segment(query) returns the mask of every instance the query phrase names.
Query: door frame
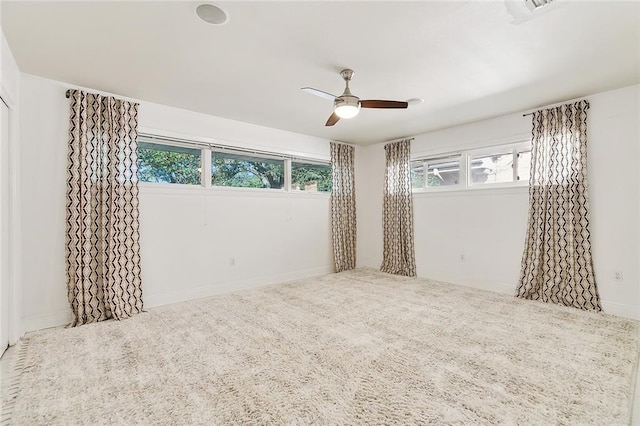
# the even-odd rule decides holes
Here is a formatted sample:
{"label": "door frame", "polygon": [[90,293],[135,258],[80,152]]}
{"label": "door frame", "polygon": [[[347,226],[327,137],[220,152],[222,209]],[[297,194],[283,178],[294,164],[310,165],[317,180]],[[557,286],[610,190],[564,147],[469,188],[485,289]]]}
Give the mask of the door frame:
{"label": "door frame", "polygon": [[9,304],[9,345],[14,345],[24,333],[23,326],[21,322],[21,302],[22,298],[21,289],[21,204],[19,182],[19,164],[20,160],[19,133],[19,107],[17,99],[18,94],[8,90],[0,81],[0,99],[8,108],[8,123],[9,129],[8,152],[8,212],[9,233],[7,242],[8,248],[8,263],[7,268]]}

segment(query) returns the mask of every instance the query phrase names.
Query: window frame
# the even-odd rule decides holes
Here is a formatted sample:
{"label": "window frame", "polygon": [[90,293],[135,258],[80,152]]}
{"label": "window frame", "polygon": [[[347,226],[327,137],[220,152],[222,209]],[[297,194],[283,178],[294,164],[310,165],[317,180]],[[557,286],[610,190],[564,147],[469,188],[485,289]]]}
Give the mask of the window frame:
{"label": "window frame", "polygon": [[[517,180],[519,164],[519,158],[518,154],[531,151],[531,141],[527,139],[520,139],[520,140],[478,148],[461,149],[447,152],[439,152],[431,154],[426,154],[422,153],[411,158],[411,163],[418,161],[422,161],[427,165],[429,160],[435,160],[445,158],[450,156],[459,155],[460,170],[459,181],[457,185],[432,186],[432,187],[426,186],[427,176],[425,175],[425,186],[421,188],[412,187],[412,193],[416,194],[423,193],[429,193],[463,191],[479,191],[504,188],[520,188],[529,186],[529,180]],[[473,158],[509,153],[513,156],[514,162],[512,181],[504,182],[475,183],[471,182],[471,166]],[[425,172],[428,170],[423,166]]]}
{"label": "window frame", "polygon": [[[422,161],[424,184],[422,188],[412,188],[412,192],[424,192],[447,191],[454,190],[460,187],[462,182],[466,179],[466,169],[463,165],[464,161],[463,162],[464,153],[461,151],[455,151],[425,156],[421,156],[411,160],[411,162],[418,161]],[[453,185],[427,186],[428,179],[428,174],[429,160],[437,162],[437,160],[444,160],[448,158],[452,158],[454,157],[458,157],[458,168],[459,172],[458,177],[458,183]]]}
{"label": "window frame", "polygon": [[[484,188],[518,187],[523,186],[528,186],[528,180],[522,180],[518,179],[519,159],[519,154],[523,152],[527,152],[531,151],[531,141],[521,141],[520,142],[510,143],[488,147],[470,150],[466,151],[467,157],[467,188],[471,189]],[[471,163],[473,158],[495,155],[510,153],[512,156],[512,180],[508,182],[490,182],[474,183],[471,181],[472,177],[471,172]]]}
{"label": "window frame", "polygon": [[[143,142],[159,145],[172,146],[183,148],[196,149],[200,151],[200,184],[186,184],[163,182],[152,182],[137,180],[142,187],[153,188],[190,189],[200,189],[225,192],[230,191],[287,194],[303,194],[307,196],[329,196],[332,192],[292,190],[291,179],[292,162],[308,163],[331,166],[330,160],[318,157],[285,154],[281,152],[261,150],[224,144],[220,143],[216,140],[195,137],[187,138],[140,131],[137,138],[138,143]],[[284,184],[282,188],[257,188],[249,187],[217,186],[212,184],[211,162],[212,163],[212,152],[227,152],[238,155],[244,155],[259,158],[284,160]]]}
{"label": "window frame", "polygon": [[201,174],[200,185],[196,184],[190,184],[166,182],[150,182],[141,180],[139,173],[140,167],[139,156],[137,165],[138,171],[138,184],[158,186],[159,185],[167,185],[179,187],[195,188],[202,185],[203,157],[202,151],[200,147],[177,141],[174,143],[168,143],[164,141],[158,141],[151,139],[142,137],[138,134],[138,156],[141,142],[150,144],[181,148],[200,150],[200,176]]}
{"label": "window frame", "polygon": [[[293,189],[293,163],[299,163],[315,165],[319,165],[328,166],[331,172],[331,161],[325,162],[315,159],[291,158],[288,163],[289,167],[289,171],[287,173],[287,163],[285,163],[285,182],[287,186],[291,192],[300,193],[302,192],[307,193],[319,193],[330,194],[332,191],[309,191],[305,190]],[[288,184],[286,181],[287,176],[289,179]]]}
{"label": "window frame", "polygon": [[247,187],[226,185],[214,185],[212,182],[212,175],[211,164],[208,167],[209,178],[208,182],[210,187],[217,188],[241,188],[259,190],[281,191],[287,189],[287,178],[286,180],[287,171],[286,164],[288,159],[283,156],[276,154],[255,154],[255,153],[239,149],[215,148],[209,148],[209,156],[210,162],[212,162],[215,153],[224,154],[220,156],[223,158],[225,153],[231,156],[245,157],[255,159],[274,160],[283,162],[282,167],[283,165],[282,188]]}

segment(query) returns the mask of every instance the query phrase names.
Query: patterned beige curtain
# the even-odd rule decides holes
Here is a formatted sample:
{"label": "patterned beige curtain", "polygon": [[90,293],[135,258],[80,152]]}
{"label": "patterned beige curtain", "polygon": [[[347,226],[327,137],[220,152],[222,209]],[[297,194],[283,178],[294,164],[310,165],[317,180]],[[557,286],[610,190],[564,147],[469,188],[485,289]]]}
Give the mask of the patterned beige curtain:
{"label": "patterned beige curtain", "polygon": [[332,170],[331,216],[332,232],[332,241],[336,273],[355,268],[356,262],[356,218],[354,164],[354,147],[343,144],[331,142],[330,146]]}
{"label": "patterned beige curtain", "polygon": [[137,128],[138,104],[76,90],[71,92],[70,135],[68,153],[66,244],[68,295],[74,317],[73,326],[112,318],[123,319],[142,311],[143,307],[141,283],[137,167]]}
{"label": "patterned beige curtain", "polygon": [[595,281],[592,263],[589,226],[587,187],[587,111],[590,105],[586,100],[575,103],[538,111],[533,114],[532,157],[529,197],[530,202],[528,228],[522,261],[520,283],[516,293],[518,297],[565,305],[587,310],[601,311],[600,300]]}
{"label": "patterned beige curtain", "polygon": [[410,167],[410,146],[411,138],[385,145],[386,167],[383,206],[383,260],[380,271],[399,275],[416,276],[414,245],[412,195]]}

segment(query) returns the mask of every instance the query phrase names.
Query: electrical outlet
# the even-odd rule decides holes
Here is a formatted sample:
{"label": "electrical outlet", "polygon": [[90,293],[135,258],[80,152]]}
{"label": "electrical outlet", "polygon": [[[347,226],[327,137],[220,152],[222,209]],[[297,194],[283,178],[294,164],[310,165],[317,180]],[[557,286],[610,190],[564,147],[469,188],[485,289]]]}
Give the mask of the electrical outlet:
{"label": "electrical outlet", "polygon": [[623,282],[623,273],[621,272],[615,272],[614,274],[614,278],[616,282]]}

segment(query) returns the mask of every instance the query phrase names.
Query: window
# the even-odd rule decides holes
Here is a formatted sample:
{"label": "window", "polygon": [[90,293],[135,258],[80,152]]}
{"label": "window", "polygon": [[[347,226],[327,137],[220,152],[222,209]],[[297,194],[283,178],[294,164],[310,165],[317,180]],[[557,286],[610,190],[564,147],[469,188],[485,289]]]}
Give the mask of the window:
{"label": "window", "polygon": [[470,156],[470,184],[486,183],[509,182],[513,181],[513,155],[510,151],[509,153],[499,153],[490,155]]}
{"label": "window", "polygon": [[331,166],[329,161],[311,158],[307,159],[295,158],[274,152],[245,150],[228,146],[143,134],[138,138],[138,174],[141,182],[156,183],[196,185],[207,188],[218,187],[269,189],[285,191],[326,193],[331,192],[332,180]]}
{"label": "window", "polygon": [[201,153],[199,149],[145,142],[140,141],[138,147],[139,179],[143,182],[170,183],[196,185],[201,185]]}
{"label": "window", "polygon": [[221,151],[213,151],[211,154],[211,185],[219,186],[282,189],[284,186],[284,160],[253,156],[244,154]]}
{"label": "window", "polygon": [[521,186],[529,182],[530,172],[531,150],[529,142],[517,143],[456,153],[447,153],[429,157],[416,158],[411,161],[411,174],[413,191],[419,191],[439,189],[443,190],[462,189],[477,187]]}
{"label": "window", "polygon": [[522,143],[490,148],[477,151],[472,151],[468,154],[469,162],[469,186],[514,183],[519,181],[528,182],[530,169],[531,151],[529,144]]}
{"label": "window", "polygon": [[292,190],[296,190],[312,192],[331,192],[332,184],[332,173],[331,166],[328,164],[292,161],[291,166],[291,186]]}
{"label": "window", "polygon": [[450,154],[450,155],[413,160],[411,163],[412,188],[431,188],[445,186],[458,185],[460,181],[460,164],[461,154]]}

